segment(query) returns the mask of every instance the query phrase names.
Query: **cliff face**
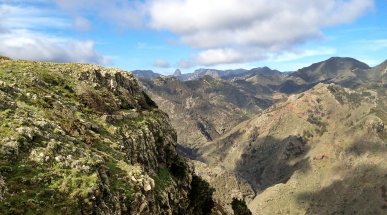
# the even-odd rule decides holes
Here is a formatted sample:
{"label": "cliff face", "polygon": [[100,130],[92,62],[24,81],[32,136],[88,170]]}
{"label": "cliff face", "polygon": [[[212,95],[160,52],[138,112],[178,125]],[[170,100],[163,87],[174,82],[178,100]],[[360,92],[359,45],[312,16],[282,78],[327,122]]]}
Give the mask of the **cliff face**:
{"label": "cliff face", "polygon": [[167,115],[158,110],[154,102],[142,91],[132,75],[124,71],[90,65],[45,63],[0,59],[0,214],[48,214],[53,213],[74,214],[187,214],[190,209],[189,193],[191,188],[192,168],[175,152],[176,134],[170,125]]}

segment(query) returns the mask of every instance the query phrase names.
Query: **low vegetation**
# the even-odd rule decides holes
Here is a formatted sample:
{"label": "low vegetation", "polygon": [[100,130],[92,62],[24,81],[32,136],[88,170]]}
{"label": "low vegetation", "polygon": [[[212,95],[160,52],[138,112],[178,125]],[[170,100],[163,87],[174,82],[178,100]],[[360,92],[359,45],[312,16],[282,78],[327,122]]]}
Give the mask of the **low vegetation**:
{"label": "low vegetation", "polygon": [[12,60],[1,58],[0,69],[0,214],[113,214],[117,213],[130,214],[167,214],[173,211],[189,211],[189,204],[204,205],[190,200],[188,196],[190,189],[189,179],[192,172],[184,159],[177,155],[175,148],[176,134],[168,122],[167,115],[156,109],[156,105],[141,89],[134,78],[128,72],[112,69],[107,69],[93,65],[48,63]]}
{"label": "low vegetation", "polygon": [[235,215],[252,215],[251,211],[248,208],[245,202],[245,201],[237,199],[238,198],[233,198],[232,203],[231,203],[234,214]]}

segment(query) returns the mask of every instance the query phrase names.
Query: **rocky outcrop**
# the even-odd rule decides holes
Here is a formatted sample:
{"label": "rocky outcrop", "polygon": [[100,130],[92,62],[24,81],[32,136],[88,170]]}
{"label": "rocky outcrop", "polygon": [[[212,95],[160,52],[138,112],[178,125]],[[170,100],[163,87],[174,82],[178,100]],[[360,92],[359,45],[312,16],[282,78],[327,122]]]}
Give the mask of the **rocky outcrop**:
{"label": "rocky outcrop", "polygon": [[169,123],[168,116],[157,109],[155,104],[140,88],[134,77],[125,71],[104,68],[92,65],[48,63],[4,60],[0,60],[0,214],[40,214],[44,213],[65,214],[189,214],[190,208],[189,194],[191,190],[192,169],[185,160],[176,153],[176,133]]}

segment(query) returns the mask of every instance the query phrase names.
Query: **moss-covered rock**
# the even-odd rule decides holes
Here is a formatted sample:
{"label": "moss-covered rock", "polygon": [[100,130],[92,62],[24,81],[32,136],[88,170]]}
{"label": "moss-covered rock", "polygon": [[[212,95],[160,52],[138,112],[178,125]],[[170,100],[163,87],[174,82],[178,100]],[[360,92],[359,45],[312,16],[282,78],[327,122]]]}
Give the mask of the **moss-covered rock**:
{"label": "moss-covered rock", "polygon": [[176,133],[169,123],[168,116],[157,109],[156,104],[142,91],[134,77],[130,73],[115,69],[107,69],[93,65],[48,63],[24,61],[15,61],[1,58],[0,65],[0,214],[187,214],[190,206],[188,195],[191,189],[192,169],[176,152]]}

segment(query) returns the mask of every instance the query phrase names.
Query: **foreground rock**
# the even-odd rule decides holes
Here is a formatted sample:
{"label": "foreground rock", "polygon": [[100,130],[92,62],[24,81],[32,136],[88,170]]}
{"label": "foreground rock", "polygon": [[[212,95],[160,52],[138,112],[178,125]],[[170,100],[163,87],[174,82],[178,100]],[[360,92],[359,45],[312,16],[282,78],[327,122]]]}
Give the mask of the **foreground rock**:
{"label": "foreground rock", "polygon": [[169,123],[167,115],[158,110],[154,102],[142,91],[132,75],[124,71],[89,65],[44,63],[38,62],[18,61],[2,58],[0,64],[0,214],[194,214],[201,213],[201,204],[192,200],[191,193],[196,191],[191,188],[192,169],[183,158],[175,152],[176,133]]}

